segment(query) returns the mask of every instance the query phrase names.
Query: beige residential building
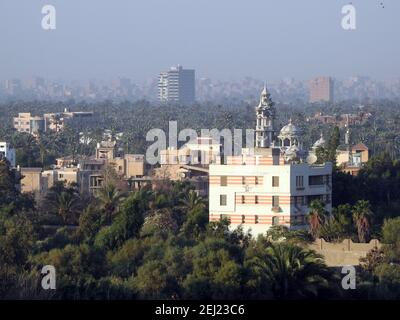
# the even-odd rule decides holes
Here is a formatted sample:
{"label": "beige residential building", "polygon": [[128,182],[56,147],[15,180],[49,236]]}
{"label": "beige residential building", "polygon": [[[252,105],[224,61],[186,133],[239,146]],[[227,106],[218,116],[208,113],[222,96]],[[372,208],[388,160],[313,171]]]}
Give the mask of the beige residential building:
{"label": "beige residential building", "polygon": [[20,168],[21,179],[20,183],[21,187],[21,193],[32,193],[38,198],[44,195],[47,191],[49,187],[49,182],[47,177],[42,175],[42,168]]}
{"label": "beige residential building", "polygon": [[66,109],[65,108],[64,112],[56,113],[48,113],[43,115],[44,121],[45,119],[45,124],[46,130],[52,130],[57,132],[62,131],[67,123],[79,122],[84,123],[93,119],[94,113],[92,112],[84,112],[80,111],[76,112],[71,112]]}
{"label": "beige residential building", "polygon": [[119,174],[127,178],[136,177],[143,177],[145,174],[145,160],[144,155],[140,154],[126,154],[122,157],[118,157],[112,160],[116,165],[116,169]]}
{"label": "beige residential building", "polygon": [[199,137],[193,142],[188,142],[180,148],[169,148],[160,151],[160,167],[154,170],[154,177],[157,179],[169,179],[175,181],[190,181],[199,195],[206,196],[208,195],[208,169],[210,164],[221,164],[221,144],[215,143],[211,137]]}
{"label": "beige residential building", "polygon": [[337,150],[337,154],[336,158],[337,164],[340,167],[341,171],[348,173],[352,175],[357,175],[360,170],[365,163],[369,161],[369,150],[366,145],[362,143],[357,144],[352,146],[347,150]]}
{"label": "beige residential building", "polygon": [[18,116],[13,118],[13,127],[19,132],[23,132],[28,133],[33,135],[37,135],[40,132],[44,132],[45,130],[45,121],[43,117],[35,116],[33,116],[29,113],[19,113]]}

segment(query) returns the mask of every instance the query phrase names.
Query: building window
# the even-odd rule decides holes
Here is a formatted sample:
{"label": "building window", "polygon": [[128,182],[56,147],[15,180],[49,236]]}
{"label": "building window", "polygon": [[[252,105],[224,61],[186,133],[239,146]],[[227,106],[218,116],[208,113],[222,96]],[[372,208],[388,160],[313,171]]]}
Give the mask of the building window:
{"label": "building window", "polygon": [[259,199],[257,195],[255,197],[255,204],[258,204],[259,203]]}
{"label": "building window", "polygon": [[226,206],[227,204],[227,195],[220,195],[220,206]]}
{"label": "building window", "polygon": [[259,180],[257,175],[255,178],[255,185],[258,185],[259,184]]}
{"label": "building window", "polygon": [[221,176],[220,179],[220,186],[227,186],[227,176]]}
{"label": "building window", "polygon": [[279,205],[279,196],[272,196],[272,206],[274,207],[278,207]]}
{"label": "building window", "polygon": [[241,203],[244,204],[245,204],[245,196],[241,196]]}
{"label": "building window", "polygon": [[304,186],[304,177],[302,176],[296,176],[296,187],[299,188],[303,188]]}
{"label": "building window", "polygon": [[313,186],[322,185],[324,184],[324,176],[322,175],[318,175],[314,176],[309,176],[309,186]]}
{"label": "building window", "polygon": [[242,185],[245,185],[246,183],[246,179],[244,175],[242,178]]}
{"label": "building window", "polygon": [[259,215],[255,215],[255,224],[258,224],[259,223],[258,216]]}
{"label": "building window", "polygon": [[242,223],[245,223],[245,215],[242,215]]}
{"label": "building window", "polygon": [[273,176],[272,179],[272,187],[279,187],[279,176]]}
{"label": "building window", "polygon": [[279,225],[279,217],[278,216],[274,216],[272,219],[272,225]]}

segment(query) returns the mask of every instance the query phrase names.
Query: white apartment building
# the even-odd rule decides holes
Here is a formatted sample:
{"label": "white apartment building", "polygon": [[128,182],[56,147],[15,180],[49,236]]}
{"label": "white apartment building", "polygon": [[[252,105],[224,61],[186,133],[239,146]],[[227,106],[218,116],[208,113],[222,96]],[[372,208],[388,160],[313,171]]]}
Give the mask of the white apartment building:
{"label": "white apartment building", "polygon": [[15,167],[16,165],[16,160],[15,149],[13,149],[9,143],[5,142],[0,142],[0,160],[5,158],[6,159],[7,159],[11,166],[11,167]]}
{"label": "white apartment building", "polygon": [[169,70],[165,72],[161,72],[159,76],[158,89],[158,97],[160,102],[172,102],[186,104],[192,104],[195,100],[195,70],[191,69],[184,69],[179,64],[177,67],[173,67]]}
{"label": "white apartment building", "polygon": [[227,164],[210,164],[209,169],[209,221],[217,221],[225,217],[230,220],[232,229],[242,225],[245,231],[251,229],[253,236],[264,233],[273,225],[283,225],[293,229],[306,227],[310,203],[315,199],[320,199],[325,205],[326,211],[330,213],[332,209],[331,203],[332,187],[332,163],[312,164],[306,162],[307,152],[301,149],[300,129],[291,123],[283,127],[277,136],[274,127],[274,121],[275,111],[268,92],[264,87],[257,111],[256,149],[243,150],[242,155],[227,157]]}

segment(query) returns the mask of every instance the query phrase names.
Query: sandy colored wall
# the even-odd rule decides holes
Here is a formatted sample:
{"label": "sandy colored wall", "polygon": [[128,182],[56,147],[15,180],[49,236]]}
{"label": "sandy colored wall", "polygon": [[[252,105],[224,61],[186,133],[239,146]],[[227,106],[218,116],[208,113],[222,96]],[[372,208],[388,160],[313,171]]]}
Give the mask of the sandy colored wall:
{"label": "sandy colored wall", "polygon": [[328,266],[358,265],[360,257],[365,257],[368,252],[369,251],[374,248],[379,248],[382,246],[378,240],[374,239],[367,243],[354,243],[351,239],[346,239],[339,243],[334,243],[328,242],[323,239],[317,239],[313,244],[309,245],[309,248],[314,250],[318,253],[324,256],[326,262]]}

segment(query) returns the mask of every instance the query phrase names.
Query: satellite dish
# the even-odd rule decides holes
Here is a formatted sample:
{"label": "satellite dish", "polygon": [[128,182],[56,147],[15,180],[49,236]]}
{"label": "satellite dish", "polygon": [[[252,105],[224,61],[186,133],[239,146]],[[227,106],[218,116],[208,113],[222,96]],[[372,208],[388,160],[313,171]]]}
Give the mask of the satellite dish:
{"label": "satellite dish", "polygon": [[307,156],[306,161],[309,164],[314,164],[317,160],[317,156],[315,154],[311,154]]}

